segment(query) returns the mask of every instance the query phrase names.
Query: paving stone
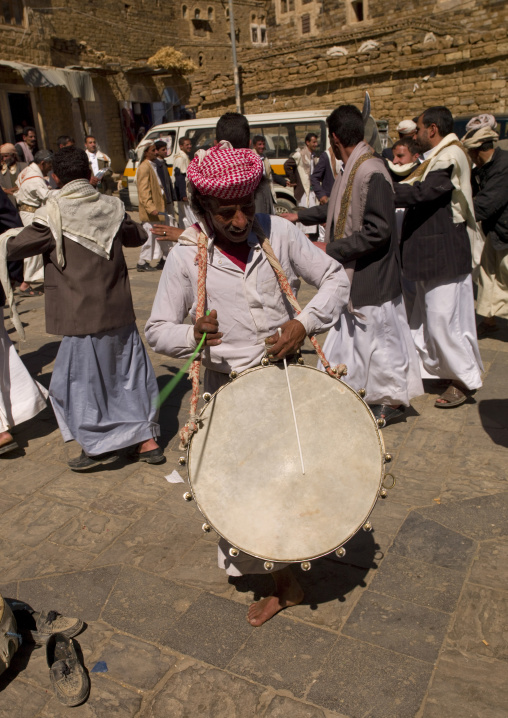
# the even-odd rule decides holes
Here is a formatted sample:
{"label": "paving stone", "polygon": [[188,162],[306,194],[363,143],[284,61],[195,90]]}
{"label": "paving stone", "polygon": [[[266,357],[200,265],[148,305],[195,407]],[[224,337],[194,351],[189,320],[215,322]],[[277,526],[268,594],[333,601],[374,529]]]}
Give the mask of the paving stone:
{"label": "paving stone", "polygon": [[154,509],[150,509],[112,544],[107,551],[96,559],[95,565],[103,565],[113,563],[124,563],[131,566],[141,567],[145,570],[163,574],[167,574],[186,552],[194,545],[201,535],[196,526],[194,535],[190,530],[188,522],[177,519],[165,512]]}
{"label": "paving stone", "polygon": [[163,497],[167,491],[168,483],[165,478],[166,463],[151,470],[147,468],[141,468],[142,463],[139,468],[129,476],[126,480],[122,482],[121,489],[122,493],[127,497],[142,503],[152,503]]}
{"label": "paving stone", "polygon": [[0,538],[0,570],[2,578],[2,581],[6,581],[5,576],[5,571],[10,567],[17,564],[19,560],[25,556],[28,550],[27,547],[13,542],[4,540]]}
{"label": "paving stone", "polygon": [[446,457],[450,455],[457,441],[457,434],[451,431],[441,431],[437,432],[430,429],[417,430],[410,433],[397,458],[397,469],[409,477],[413,471],[423,472],[432,475],[436,472],[442,472],[447,463]]}
{"label": "paving stone", "polygon": [[479,451],[476,447],[461,447],[461,451],[456,453],[451,459],[448,465],[456,473],[462,473],[465,475],[470,475],[480,481],[485,477],[497,478],[506,474],[506,459],[505,452],[501,451],[494,451],[487,453]]}
{"label": "paving stone", "polygon": [[451,613],[455,611],[464,580],[464,574],[450,569],[424,563],[420,561],[399,556],[390,552],[385,558],[375,575],[369,587],[374,591],[441,611]]}
{"label": "paving stone", "polygon": [[402,502],[405,506],[418,507],[427,506],[432,504],[434,499],[440,496],[443,483],[443,477],[441,473],[430,471],[426,472],[418,471],[412,471],[408,472],[406,468],[400,468],[398,461],[394,461],[394,466],[392,470],[396,478],[396,485],[390,492],[389,498],[390,502],[395,503]]}
{"label": "paving stone", "polygon": [[291,616],[317,626],[322,626],[337,631],[341,628],[358,600],[366,588],[368,576],[377,572],[344,564],[326,557],[312,563],[312,569],[304,573],[298,566],[294,569],[298,580],[304,591],[304,599],[302,604],[293,607],[287,612]]}
{"label": "paving stone", "polygon": [[217,543],[199,539],[188,552],[184,554],[166,574],[167,578],[218,594],[228,593],[230,589],[225,572],[218,567],[217,558]]}
{"label": "paving stone", "polygon": [[254,629],[247,622],[245,608],[234,602],[206,593],[202,593],[187,611],[177,621],[173,622],[162,634],[158,642],[170,648],[220,668],[225,668],[250,635]]}
{"label": "paving stone", "polygon": [[472,499],[444,504],[421,510],[422,514],[431,518],[450,528],[474,539],[492,539],[502,536],[508,535],[508,491],[489,496],[479,497]]}
{"label": "paving stone", "polygon": [[104,718],[108,716],[117,716],[123,718],[134,718],[140,709],[142,695],[114,682],[101,674],[91,674],[91,686],[90,695],[86,703],[80,706],[70,709],[63,705],[54,697],[41,713],[41,718],[67,718],[71,715],[77,718]]}
{"label": "paving stone", "polygon": [[419,512],[412,511],[409,515],[393,542],[391,552],[400,555],[458,571],[465,572],[472,560],[475,548],[475,542],[468,538],[424,516]]}
{"label": "paving stone", "polygon": [[77,512],[76,508],[55,503],[39,496],[34,496],[19,504],[6,512],[0,525],[0,534],[5,538],[30,546],[36,546],[56,530],[68,522]]}
{"label": "paving stone", "polygon": [[508,538],[505,538],[481,543],[479,549],[478,554],[474,560],[469,578],[470,582],[484,585],[496,589],[508,591]]}
{"label": "paving stone", "polygon": [[[18,586],[17,582],[10,583],[0,583],[0,595],[5,598],[17,598]],[[1,552],[1,546],[0,549]]]}
{"label": "paving stone", "polygon": [[508,594],[504,591],[497,591],[493,589],[475,585],[467,584],[461,597],[452,629],[448,638],[448,645],[452,648],[466,653],[486,656],[499,659],[508,660],[508,635],[506,618],[508,614]]}
{"label": "paving stone", "polygon": [[95,501],[90,504],[90,509],[96,511],[117,516],[123,516],[133,520],[140,518],[147,510],[147,506],[125,496],[120,487],[111,491],[106,495]]}
{"label": "paving stone", "polygon": [[20,586],[20,599],[25,601],[37,610],[56,610],[65,615],[78,617],[88,622],[97,620],[105,603],[120,572],[120,565],[107,567],[63,574],[63,575],[29,581],[23,581]]}
{"label": "paving stone", "polygon": [[52,543],[64,546],[83,549],[91,553],[100,553],[120,535],[133,522],[125,518],[96,513],[91,511],[76,514],[64,527],[53,533],[50,539]]}
{"label": "paving stone", "polygon": [[173,674],[142,712],[140,718],[196,718],[200,716],[208,718],[253,718],[264,715],[267,700],[264,687],[256,685],[237,677],[216,669],[196,665],[192,665],[177,673]]}
{"label": "paving stone", "polygon": [[2,577],[5,581],[34,579],[53,574],[61,574],[85,568],[94,557],[79,550],[69,548],[64,551],[59,547],[48,542],[43,542],[36,548],[24,554],[15,564],[11,566],[3,573]]}
{"label": "paving stone", "polygon": [[[183,494],[189,490],[186,480],[186,473],[178,464],[176,469],[180,475],[185,481],[185,483],[171,484],[165,480],[167,488],[163,496],[159,499],[155,505],[157,509],[166,511],[176,517],[181,518],[187,521],[194,519],[201,522],[200,525],[204,522],[204,518],[197,508],[195,502],[188,502],[183,499]],[[165,468],[165,475],[170,475],[173,469],[171,464]],[[175,456],[177,457],[182,453],[181,452]]]}
{"label": "paving stone", "polygon": [[348,718],[342,714],[333,713],[311,705],[285,697],[277,695],[270,703],[262,718],[287,718],[291,715],[291,718]]}
{"label": "paving stone", "polygon": [[507,407],[507,402],[506,398],[487,398],[480,401],[478,405],[478,412],[481,422],[485,429],[489,427],[496,428],[508,428]]}
{"label": "paving stone", "polygon": [[446,477],[440,495],[441,503],[447,503],[451,501],[458,501],[497,493],[505,491],[507,487],[507,477],[496,472],[482,477],[480,481],[475,474],[466,474],[449,472]]}
{"label": "paving stone", "polygon": [[343,629],[343,634],[431,663],[435,662],[450,622],[450,615],[396,598],[382,595],[369,590],[361,597]]}
{"label": "paving stone", "polygon": [[90,473],[85,476],[69,470],[65,470],[57,479],[44,486],[42,493],[46,496],[61,501],[68,505],[75,506],[82,510],[82,509],[106,494],[119,482],[120,478],[112,472],[105,476],[96,472]]}
{"label": "paving stone", "polygon": [[91,670],[96,661],[103,661],[107,664],[109,677],[114,678],[123,683],[145,690],[153,688],[168,670],[176,664],[176,656],[171,656],[162,652],[159,648],[143,641],[119,634],[114,634],[95,657],[89,668]]}
{"label": "paving stone", "polygon": [[464,718],[506,718],[508,702],[508,682],[506,678],[506,662],[476,656],[466,655],[454,650],[447,650],[440,656],[421,718],[442,718],[449,716]]}
{"label": "paving stone", "polygon": [[102,619],[114,627],[138,637],[159,643],[166,630],[186,612],[199,595],[199,590],[181,586],[163,578],[149,574],[131,567],[125,567],[122,571],[102,613]]}
{"label": "paving stone", "polygon": [[228,669],[235,673],[251,679],[264,685],[270,685],[278,690],[289,690],[294,696],[302,698],[314,680],[318,677],[321,667],[337,638],[333,633],[286,619],[282,616],[278,616],[263,626],[263,630],[254,630],[246,643],[229,663]]}
{"label": "paving stone", "polygon": [[393,537],[377,530],[375,526],[372,532],[359,531],[348,541],[344,545],[346,552],[344,558],[339,558],[332,554],[328,555],[328,559],[340,563],[367,569],[376,569],[392,543]]}
{"label": "paving stone", "polygon": [[5,466],[3,461],[0,462],[0,489],[3,494],[16,497],[23,498],[28,496],[42,487],[47,484],[64,471],[64,468],[60,465],[41,463],[37,463],[23,456],[23,460],[17,460],[11,462]]}
{"label": "paving stone", "polygon": [[0,718],[31,718],[39,713],[48,701],[52,693],[36,688],[22,681],[17,678],[6,686],[6,678],[5,674],[0,679]]}
{"label": "paving stone", "polygon": [[344,637],[340,637],[327,659],[321,673],[309,691],[307,699],[313,703],[354,718],[415,718],[424,696],[432,671],[430,664],[378,647]]}
{"label": "paving stone", "polygon": [[385,535],[389,535],[394,536],[398,531],[403,522],[407,516],[409,510],[409,506],[404,506],[391,501],[392,496],[397,490],[397,485],[387,498],[378,501],[375,506],[369,518],[373,526],[375,533],[381,532]]}
{"label": "paving stone", "polygon": [[0,515],[14,506],[19,502],[19,498],[10,497],[12,498],[6,497],[5,496],[0,499]]}

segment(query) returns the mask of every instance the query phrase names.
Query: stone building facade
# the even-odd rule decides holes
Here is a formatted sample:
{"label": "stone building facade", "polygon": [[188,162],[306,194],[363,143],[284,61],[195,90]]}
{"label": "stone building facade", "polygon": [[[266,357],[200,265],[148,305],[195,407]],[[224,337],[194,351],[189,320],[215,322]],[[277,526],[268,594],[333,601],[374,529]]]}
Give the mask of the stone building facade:
{"label": "stone building facade", "polygon": [[[13,141],[22,125],[35,124],[41,146],[55,147],[58,134],[72,134],[80,143],[86,130],[95,134],[103,150],[112,157],[115,170],[123,169],[127,152],[151,124],[183,116],[213,116],[236,107],[231,62],[230,22],[228,0],[69,0],[4,0],[0,5],[0,140]],[[235,27],[244,111],[249,113],[301,109],[330,109],[342,102],[362,103],[365,90],[371,92],[373,116],[388,120],[392,129],[401,117],[414,117],[423,107],[445,102],[455,115],[468,115],[481,111],[508,115],[508,4],[503,0],[264,0],[234,0]],[[63,68],[88,73],[93,84],[93,97],[74,96],[68,84],[48,80],[37,68]],[[193,61],[197,69],[192,74],[150,66],[148,61],[159,49],[171,46]],[[29,64],[28,71],[21,75],[12,62]]]}
{"label": "stone building facade", "polygon": [[[388,120],[392,129],[400,119],[415,116],[426,106],[445,103],[457,117],[486,111],[499,115],[508,114],[508,3],[500,0],[367,0],[272,0],[267,21],[268,45],[263,51],[253,48],[245,49],[240,58],[243,108],[248,113],[318,108],[332,108],[344,102],[362,105],[365,89],[371,93],[373,116]],[[235,107],[231,73],[222,73],[212,78],[199,73],[194,76],[190,101],[201,115],[214,115]]]}

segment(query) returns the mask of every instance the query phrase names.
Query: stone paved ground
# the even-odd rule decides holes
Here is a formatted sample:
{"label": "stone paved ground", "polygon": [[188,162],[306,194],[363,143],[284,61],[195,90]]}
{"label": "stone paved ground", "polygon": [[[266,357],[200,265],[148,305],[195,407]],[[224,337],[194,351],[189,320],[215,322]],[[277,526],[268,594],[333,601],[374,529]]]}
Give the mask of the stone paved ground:
{"label": "stone paved ground", "polygon": [[[88,625],[78,639],[89,672],[99,660],[107,663],[107,673],[91,673],[91,699],[82,707],[67,710],[53,697],[43,650],[24,646],[0,684],[0,718],[100,717],[141,718],[254,718],[505,718],[508,712],[508,636],[506,620],[508,604],[508,327],[500,333],[481,342],[486,384],[471,403],[447,412],[432,408],[438,388],[431,385],[403,420],[383,431],[387,450],[393,453],[397,486],[373,511],[374,532],[353,539],[343,560],[322,559],[300,577],[306,591],[304,604],[280,614],[259,630],[250,627],[244,619],[248,603],[266,588],[266,583],[230,582],[216,566],[215,538],[203,534],[197,509],[182,500],[183,486],[167,483],[164,477],[178,466],[177,425],[186,414],[189,384],[184,380],[161,412],[162,440],[168,462],[161,467],[124,463],[85,475],[69,472],[65,461],[79,451],[77,445],[63,445],[51,409],[15,431],[21,450],[0,458],[0,591],[4,596],[21,598],[33,606],[81,616]],[[30,372],[48,386],[59,341],[44,332],[43,300],[25,297],[19,302],[28,340],[18,348]],[[126,251],[140,330],[148,316],[159,275],[135,273],[136,250]],[[180,362],[150,354],[162,386],[176,370]]]}

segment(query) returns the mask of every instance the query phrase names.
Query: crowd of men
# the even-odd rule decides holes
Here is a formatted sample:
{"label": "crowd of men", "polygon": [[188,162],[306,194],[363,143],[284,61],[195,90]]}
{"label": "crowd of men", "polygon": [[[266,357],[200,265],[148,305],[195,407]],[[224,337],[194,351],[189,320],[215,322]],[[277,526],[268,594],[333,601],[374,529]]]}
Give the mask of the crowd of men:
{"label": "crowd of men", "polygon": [[[301,189],[299,209],[293,213],[275,214],[274,176],[266,158],[264,137],[255,136],[252,150],[249,124],[243,115],[227,112],[216,125],[216,145],[191,157],[188,140],[181,141],[172,184],[167,171],[165,142],[142,143],[137,180],[142,226],[128,216],[120,199],[98,189],[102,160],[93,137],[86,138],[86,150],[77,148],[70,137],[62,137],[55,155],[41,149],[20,170],[9,146],[0,148],[7,174],[18,172],[15,192],[0,191],[0,256],[1,304],[9,303],[15,327],[23,333],[13,297],[13,284],[24,281],[22,261],[33,270],[43,267],[47,332],[62,336],[48,392],[64,441],[77,440],[82,454],[68,463],[74,472],[116,462],[123,451],[131,461],[164,462],[164,455],[156,440],[160,432],[156,407],[157,389],[154,372],[138,332],[122,247],[142,247],[137,271],[153,271],[151,259],[160,259],[161,278],[144,334],[153,351],[176,358],[190,357],[206,333],[203,355],[205,391],[214,392],[228,381],[229,375],[258,365],[266,351],[275,362],[298,352],[306,337],[328,331],[323,350],[330,364],[346,363],[350,387],[365,390],[365,399],[380,425],[399,419],[414,397],[424,393],[423,378],[447,382],[435,405],[438,409],[458,407],[481,387],[482,364],[478,347],[472,275],[477,281],[481,333],[495,332],[497,317],[508,319],[508,153],[496,147],[496,119],[484,114],[470,122],[462,143],[453,131],[453,118],[447,107],[430,107],[413,120],[402,121],[390,158],[382,158],[364,140],[363,114],[353,105],[341,105],[327,119],[330,147],[316,162],[317,136],[308,134],[303,147],[293,155],[284,183]],[[35,416],[45,405],[47,392],[29,377],[1,323],[0,348],[4,362],[0,407],[0,455],[17,448],[10,428]],[[274,594],[250,606],[247,620],[256,627],[285,607],[302,601],[302,591],[288,565],[273,565]],[[232,555],[225,539],[219,543],[219,565],[232,575],[267,572],[262,562],[244,554]],[[281,292],[269,256],[276,255],[287,289],[296,295],[301,278],[316,288],[315,295],[297,317]],[[49,172],[57,190],[51,190],[45,182]],[[30,137],[21,148],[27,161]]]}

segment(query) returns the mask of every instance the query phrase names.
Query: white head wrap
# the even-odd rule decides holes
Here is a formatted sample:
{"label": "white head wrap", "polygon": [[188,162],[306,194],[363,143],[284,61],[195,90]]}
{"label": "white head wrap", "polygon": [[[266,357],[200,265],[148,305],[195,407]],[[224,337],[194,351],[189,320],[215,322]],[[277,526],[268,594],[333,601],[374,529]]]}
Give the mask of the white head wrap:
{"label": "white head wrap", "polygon": [[412,120],[403,120],[398,124],[396,129],[398,133],[405,135],[413,134],[417,129],[416,123]]}

